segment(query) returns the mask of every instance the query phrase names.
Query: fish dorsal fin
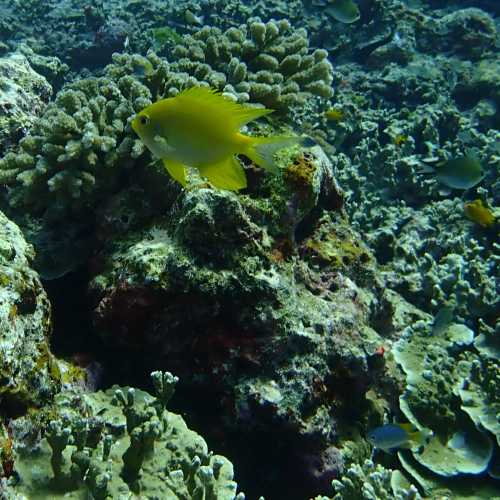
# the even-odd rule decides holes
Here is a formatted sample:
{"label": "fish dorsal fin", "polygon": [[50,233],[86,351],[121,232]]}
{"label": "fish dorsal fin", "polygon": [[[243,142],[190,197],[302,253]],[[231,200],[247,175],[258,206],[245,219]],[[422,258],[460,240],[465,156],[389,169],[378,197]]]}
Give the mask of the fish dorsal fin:
{"label": "fish dorsal fin", "polygon": [[[175,97],[179,104],[184,105],[196,105],[205,111],[213,112],[214,116],[220,117],[227,123],[231,123],[231,125],[238,129],[245,124],[260,117],[264,116],[273,112],[273,110],[264,108],[256,108],[242,105],[225,97],[218,91],[214,89],[206,87],[196,86],[184,90]],[[206,110],[211,107],[213,110]]]}

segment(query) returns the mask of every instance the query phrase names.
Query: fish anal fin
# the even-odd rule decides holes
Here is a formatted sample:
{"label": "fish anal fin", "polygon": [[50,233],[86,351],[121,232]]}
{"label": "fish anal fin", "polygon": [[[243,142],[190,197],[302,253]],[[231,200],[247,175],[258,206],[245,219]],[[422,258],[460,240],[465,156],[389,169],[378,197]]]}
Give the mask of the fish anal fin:
{"label": "fish anal fin", "polygon": [[185,166],[181,163],[175,160],[169,159],[163,159],[163,163],[166,169],[173,179],[180,183],[184,188],[187,184],[186,177],[186,170]]}
{"label": "fish anal fin", "polygon": [[207,178],[212,185],[218,188],[235,191],[245,188],[247,185],[246,175],[240,163],[233,157],[228,157],[228,158],[218,163],[203,165],[198,167],[200,175]]}
{"label": "fish anal fin", "polygon": [[408,441],[399,445],[397,448],[402,449],[411,449],[415,447],[415,443],[411,440]]}

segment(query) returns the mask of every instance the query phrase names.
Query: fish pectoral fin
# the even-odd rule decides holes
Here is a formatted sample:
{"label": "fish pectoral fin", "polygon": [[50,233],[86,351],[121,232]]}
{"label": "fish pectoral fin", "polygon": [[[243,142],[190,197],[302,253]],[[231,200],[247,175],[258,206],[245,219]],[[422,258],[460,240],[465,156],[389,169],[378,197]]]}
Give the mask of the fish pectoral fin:
{"label": "fish pectoral fin", "polygon": [[235,191],[245,188],[247,185],[246,175],[240,163],[234,157],[230,157],[220,162],[207,165],[199,166],[198,168],[201,176],[206,177],[212,185],[218,188]]}
{"label": "fish pectoral fin", "polygon": [[186,170],[185,166],[181,163],[175,160],[169,159],[162,159],[163,163],[166,169],[173,179],[180,183],[184,188],[187,184],[186,177]]}

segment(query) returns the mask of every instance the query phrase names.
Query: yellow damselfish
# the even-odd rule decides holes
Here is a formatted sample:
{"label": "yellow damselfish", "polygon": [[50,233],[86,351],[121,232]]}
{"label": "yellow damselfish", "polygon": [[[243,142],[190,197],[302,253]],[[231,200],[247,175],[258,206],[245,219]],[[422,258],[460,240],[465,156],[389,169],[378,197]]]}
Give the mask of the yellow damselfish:
{"label": "yellow damselfish", "polygon": [[259,166],[271,171],[276,171],[277,167],[273,159],[274,153],[280,149],[304,141],[299,137],[278,136],[268,137],[253,137],[242,134],[238,131],[244,124],[270,113],[274,110],[246,106],[233,102],[212,89],[204,87],[194,87],[183,91],[174,97],[161,100],[147,107],[136,115],[131,124],[133,129],[153,154],[162,160],[169,174],[182,185],[186,186],[186,167],[194,167],[216,187],[229,190],[237,190],[245,188],[247,184],[245,172],[235,155],[242,154],[246,156]]}
{"label": "yellow damselfish", "polygon": [[477,199],[475,200],[464,204],[464,210],[465,214],[471,221],[475,222],[483,227],[488,227],[492,226],[495,222],[495,217],[492,211],[487,207],[486,207],[481,199]]}

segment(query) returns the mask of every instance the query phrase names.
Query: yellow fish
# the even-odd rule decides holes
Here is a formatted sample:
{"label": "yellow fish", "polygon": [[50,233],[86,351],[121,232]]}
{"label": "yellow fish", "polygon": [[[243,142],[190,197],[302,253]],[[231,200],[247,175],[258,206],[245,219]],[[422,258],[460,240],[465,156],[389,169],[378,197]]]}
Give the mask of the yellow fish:
{"label": "yellow fish", "polygon": [[331,108],[324,112],[324,114],[325,118],[329,121],[337,122],[337,123],[342,121],[345,117],[344,113],[341,109]]}
{"label": "yellow fish", "polygon": [[274,152],[285,147],[303,142],[303,138],[282,136],[266,137],[252,137],[239,133],[240,127],[249,122],[272,112],[274,110],[245,106],[231,101],[212,89],[201,87],[194,87],[183,91],[174,97],[161,100],[147,107],[136,115],[131,124],[133,129],[152,153],[162,160],[169,174],[182,185],[186,186],[186,166],[197,168],[201,176],[207,178],[215,187],[234,191],[245,188],[247,184],[245,172],[235,155],[242,154],[246,156],[259,166],[271,171],[277,171],[277,166],[273,159]]}
{"label": "yellow fish", "polygon": [[486,207],[481,199],[477,199],[475,200],[464,204],[464,211],[466,216],[472,221],[477,223],[483,227],[488,227],[492,226],[495,222],[495,217],[490,209]]}

